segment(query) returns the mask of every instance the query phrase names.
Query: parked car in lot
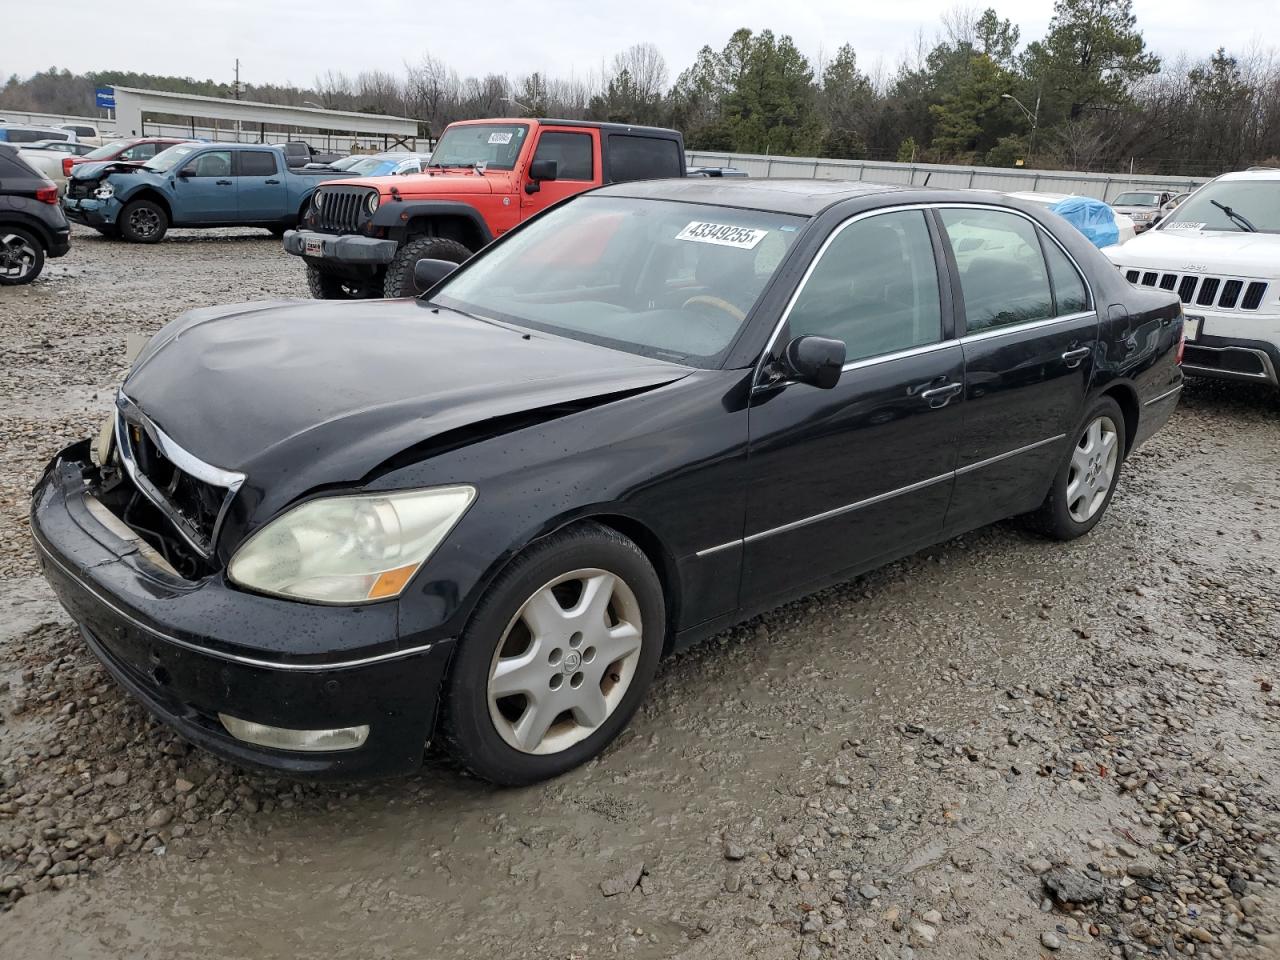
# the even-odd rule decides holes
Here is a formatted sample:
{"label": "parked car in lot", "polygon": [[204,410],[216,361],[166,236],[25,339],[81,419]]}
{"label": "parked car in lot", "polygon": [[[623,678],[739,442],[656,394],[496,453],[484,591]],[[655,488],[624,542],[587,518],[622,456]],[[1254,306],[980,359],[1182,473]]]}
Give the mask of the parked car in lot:
{"label": "parked car in lot", "polygon": [[[356,299],[403,296],[419,292],[414,282],[414,263],[425,257],[460,262],[489,242],[553,203],[601,184],[686,175],[683,137],[675,130],[559,120],[505,119],[457,122],[445,129],[423,175],[394,179],[345,179],[318,192],[299,229],[284,236],[284,250],[304,259],[311,296],[323,299]],[[362,175],[360,163],[347,172]]]}
{"label": "parked car in lot", "polygon": [[304,141],[290,141],[283,145],[284,153],[290,168],[299,168],[314,163],[327,163],[341,158],[343,154],[330,151],[318,151],[310,144]]}
{"label": "parked car in lot", "polygon": [[106,235],[141,243],[158,243],[170,227],[262,226],[279,235],[296,223],[318,182],[336,174],[288,170],[281,147],[261,145],[185,143],[166,149],[141,165],[116,161],[82,164],[72,169],[63,203],[67,216]]}
{"label": "parked car in lot", "polygon": [[31,523],[44,571],[93,651],[125,687],[191,740],[239,762],[299,776],[360,777],[416,770],[428,740],[443,742],[478,776],[513,785],[554,776],[596,755],[628,723],[664,655],[763,610],[999,518],[1030,512],[1036,528],[1059,540],[1083,536],[1103,518],[1127,455],[1166,421],[1180,392],[1181,305],[1173,294],[1130,286],[1091,244],[1038,207],[993,195],[836,182],[684,179],[615,185],[572,198],[515,229],[461,266],[430,258],[415,265],[423,297],[362,303],[274,302],[194,310],[162,328],[132,364],[101,439],[71,445],[48,465],[34,492]]}
{"label": "parked car in lot", "polygon": [[61,140],[44,140],[22,145],[18,152],[23,160],[51,181],[61,190],[65,188],[66,177],[63,171],[65,164],[86,154],[94,149],[91,145]]}
{"label": "parked car in lot", "polygon": [[310,162],[304,165],[303,170],[321,169],[337,171],[345,171],[361,160],[365,159],[365,155],[357,154],[351,154],[326,163],[314,162]]}
{"label": "parked car in lot", "polygon": [[1184,192],[1172,197],[1161,206],[1159,217],[1156,222],[1158,222],[1166,217],[1171,213],[1184,201],[1191,195],[1191,192]]}
{"label": "parked car in lot", "polygon": [[184,138],[156,137],[142,137],[115,140],[96,148],[81,156],[63,159],[63,176],[69,177],[72,168],[80,163],[110,161],[131,162],[141,164],[150,160],[158,153],[174,145],[195,142]]}
{"label": "parked car in lot", "polygon": [[[1039,205],[1057,212],[1065,201],[1080,199],[1074,195],[1043,192],[1019,191],[1007,193],[1010,197]],[[1113,243],[1124,244],[1136,236],[1135,224],[1128,216],[1118,213],[1112,207],[1110,211],[1116,237]],[[1109,244],[1095,244],[1103,247]]]}
{"label": "parked car in lot", "polygon": [[1128,280],[1139,286],[1177,293],[1187,313],[1186,372],[1200,376],[1280,385],[1280,170],[1261,169],[1225,174],[1197,190],[1156,228],[1127,245],[1106,252]]}
{"label": "parked car in lot", "polygon": [[14,285],[30,283],[40,276],[47,258],[64,256],[70,250],[70,228],[58,204],[58,193],[55,185],[21,158],[17,149],[10,145],[0,143],[0,285]]}
{"label": "parked car in lot", "polygon": [[55,128],[67,132],[75,141],[93,146],[100,146],[111,139],[111,134],[104,134],[97,125],[81,121],[57,124]]}
{"label": "parked car in lot", "polygon": [[52,140],[75,141],[74,135],[65,130],[45,126],[7,123],[0,126],[0,143],[21,144],[30,144],[37,141]]}
{"label": "parked car in lot", "polygon": [[360,177],[364,178],[405,175],[412,173],[420,173],[430,161],[431,154],[400,152],[388,153],[356,157],[353,162],[340,169],[350,177]]}
{"label": "parked car in lot", "polygon": [[1110,202],[1113,209],[1133,219],[1136,232],[1141,233],[1153,227],[1160,218],[1163,205],[1169,202],[1175,195],[1169,191],[1154,191],[1141,190],[1122,193]]}

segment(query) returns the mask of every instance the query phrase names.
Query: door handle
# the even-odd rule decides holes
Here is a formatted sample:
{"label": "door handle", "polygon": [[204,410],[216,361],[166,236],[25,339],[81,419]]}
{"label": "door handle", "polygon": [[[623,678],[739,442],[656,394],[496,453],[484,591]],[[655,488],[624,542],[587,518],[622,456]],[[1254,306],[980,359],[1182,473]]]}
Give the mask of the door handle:
{"label": "door handle", "polygon": [[265,180],[265,184],[271,185],[280,183],[279,179],[273,178]]}
{"label": "door handle", "polygon": [[937,409],[944,407],[963,390],[963,385],[958,382],[951,382],[938,387],[925,390],[919,394],[920,398],[929,403],[930,408]]}
{"label": "door handle", "polygon": [[1093,351],[1092,347],[1087,346],[1066,351],[1062,354],[1062,358],[1068,368],[1073,369],[1078,367]]}
{"label": "door handle", "polygon": [[232,185],[232,181],[229,179],[219,179],[214,181],[216,185]]}

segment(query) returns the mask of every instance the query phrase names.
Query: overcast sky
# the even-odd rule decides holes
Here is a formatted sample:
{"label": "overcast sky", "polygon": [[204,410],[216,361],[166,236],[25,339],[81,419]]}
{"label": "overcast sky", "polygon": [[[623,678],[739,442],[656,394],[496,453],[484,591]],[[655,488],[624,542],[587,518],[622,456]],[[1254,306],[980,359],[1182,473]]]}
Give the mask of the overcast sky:
{"label": "overcast sky", "polygon": [[[983,9],[985,2],[957,4],[954,0],[890,0],[886,2],[739,0],[723,3],[700,0],[650,0],[622,5],[605,0],[526,0],[520,3],[318,0],[286,4],[247,0],[225,0],[216,4],[175,0],[133,0],[121,7],[104,6],[100,0],[61,0],[53,6],[2,0],[6,42],[0,48],[0,73],[25,75],[54,65],[72,70],[121,69],[231,81],[236,56],[245,82],[289,82],[305,86],[329,68],[351,74],[368,69],[401,70],[404,62],[418,60],[426,50],[449,63],[462,75],[501,72],[515,76],[537,70],[556,75],[597,75],[611,55],[637,41],[653,41],[664,54],[673,80],[705,43],[719,50],[733,30],[741,26],[790,34],[811,60],[850,41],[868,71],[880,58],[890,71],[920,29],[931,41],[939,28],[939,15],[960,5]],[[1249,48],[1260,24],[1275,23],[1276,0],[1226,0],[1212,5],[1196,0],[1134,0],[1134,10],[1149,47],[1170,58],[1183,51],[1198,59],[1222,44],[1235,53]],[[1019,24],[1024,42],[1042,35],[1052,14],[1052,0],[1007,1],[995,8]]]}

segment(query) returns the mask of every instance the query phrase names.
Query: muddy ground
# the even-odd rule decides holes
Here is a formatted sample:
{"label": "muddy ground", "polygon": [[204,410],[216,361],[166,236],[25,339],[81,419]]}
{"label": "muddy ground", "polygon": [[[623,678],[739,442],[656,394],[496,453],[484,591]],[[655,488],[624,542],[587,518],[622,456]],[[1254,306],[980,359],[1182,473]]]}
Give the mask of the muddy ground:
{"label": "muddy ground", "polygon": [[1170,425],[1130,460],[1108,518],[1086,539],[1066,546],[1038,540],[1012,522],[991,527],[757,619],[667,663],[633,725],[600,761],[545,786],[501,792],[466,779],[437,757],[417,778],[356,788],[300,786],[246,774],[189,748],[146,717],[87,656],[35,571],[25,520],[27,491],[44,461],[64,443],[97,429],[124,366],[126,333],[150,332],[188,306],[305,294],[299,266],[262,232],[175,233],[158,247],[123,246],[78,229],[73,252],[30,288],[0,290],[0,950],[0,957],[395,958],[783,958],[1280,956],[1280,669],[1280,396],[1258,389],[1193,381]]}

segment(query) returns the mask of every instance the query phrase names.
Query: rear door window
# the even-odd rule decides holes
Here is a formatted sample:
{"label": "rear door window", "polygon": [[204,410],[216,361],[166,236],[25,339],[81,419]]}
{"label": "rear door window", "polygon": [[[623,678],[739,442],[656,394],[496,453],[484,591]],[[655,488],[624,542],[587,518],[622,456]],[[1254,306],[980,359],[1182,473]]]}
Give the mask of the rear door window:
{"label": "rear door window", "polygon": [[679,144],[674,140],[661,138],[619,134],[611,134],[608,143],[608,167],[611,181],[620,182],[636,180],[679,177],[682,173]]}
{"label": "rear door window", "polygon": [[979,208],[943,208],[939,211],[958,266],[966,314],[966,332],[971,334],[1027,322],[1051,318],[1055,314],[1048,272],[1035,227],[1030,221],[1018,215],[998,210]]}
{"label": "rear door window", "polygon": [[1056,304],[1056,314],[1060,316],[1084,312],[1090,308],[1087,287],[1080,273],[1074,264],[1051,237],[1042,234],[1041,237],[1049,268]]}
{"label": "rear door window", "polygon": [[274,153],[268,151],[252,150],[238,153],[239,161],[239,175],[246,177],[268,177],[274,175],[277,171],[276,159]]}

